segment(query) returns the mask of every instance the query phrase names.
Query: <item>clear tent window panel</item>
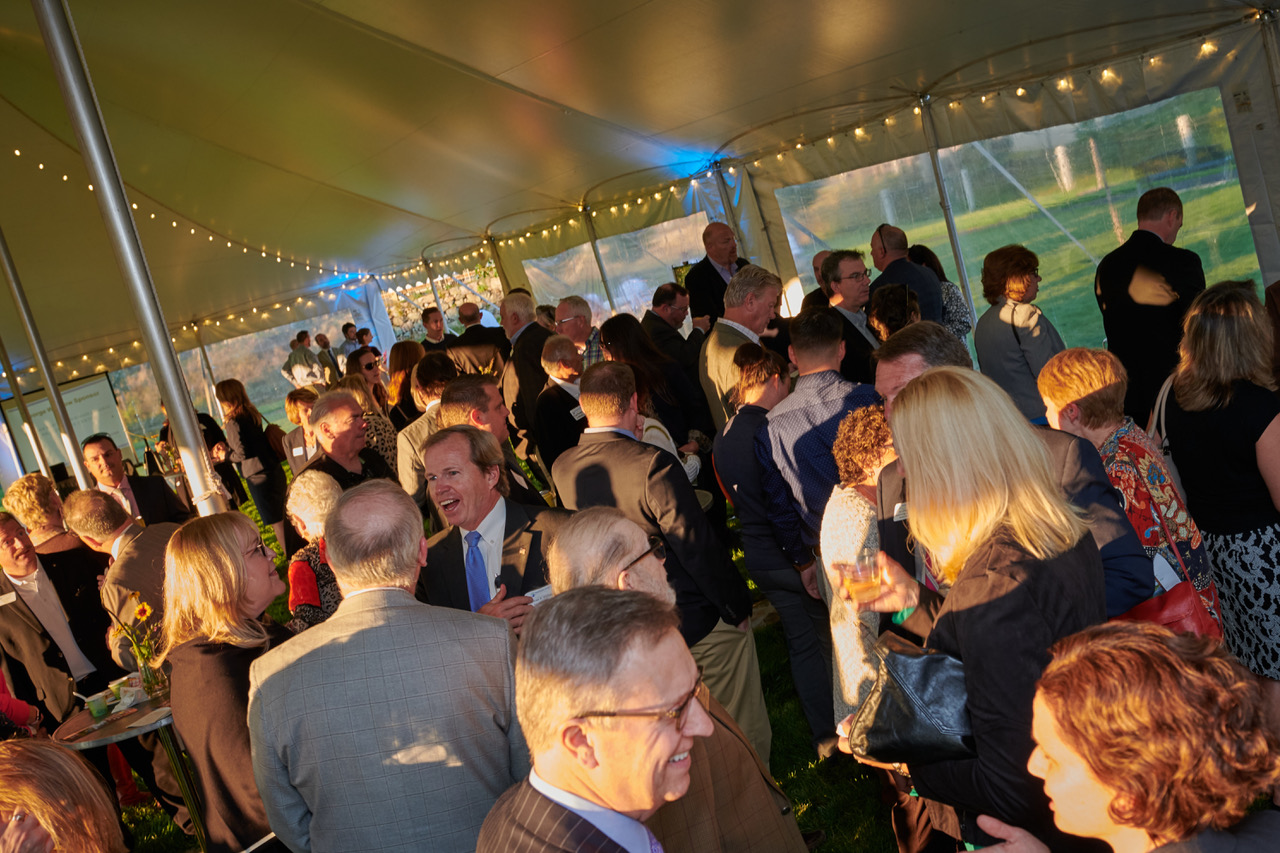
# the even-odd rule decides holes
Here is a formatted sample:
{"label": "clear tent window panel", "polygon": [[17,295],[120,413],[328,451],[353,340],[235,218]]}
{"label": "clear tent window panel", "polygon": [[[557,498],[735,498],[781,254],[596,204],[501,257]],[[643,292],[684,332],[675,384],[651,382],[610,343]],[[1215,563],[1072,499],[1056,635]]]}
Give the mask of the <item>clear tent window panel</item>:
{"label": "clear tent window panel", "polygon": [[[639,318],[651,306],[653,292],[660,285],[674,280],[672,268],[703,257],[702,233],[709,222],[706,212],[698,211],[692,215],[668,221],[636,231],[600,239],[597,243],[605,270],[610,282],[610,289],[618,312],[628,312]],[[597,322],[604,318],[597,316]]]}
{"label": "clear tent window panel", "polygon": [[[1176,243],[1200,254],[1208,281],[1261,277],[1218,90],[1206,89],[1101,118],[961,145],[939,152],[976,309],[980,315],[988,305],[982,297],[981,272],[984,255],[1001,246],[1019,242],[1039,255],[1042,284],[1037,302],[1070,346],[1098,346],[1104,344],[1101,320],[1092,289],[1097,261],[1121,244],[1136,227],[1136,203],[1143,191],[1159,186],[1171,186],[1183,199],[1185,225]],[[808,289],[813,286],[810,257],[822,248],[868,248],[871,235],[882,221],[902,226],[911,244],[922,243],[935,251],[952,281],[958,279],[927,153],[777,190],[792,253]]]}
{"label": "clear tent window panel", "polygon": [[590,243],[584,243],[552,256],[522,260],[522,265],[536,303],[555,305],[564,297],[575,294],[584,297],[592,307],[594,320],[599,323],[612,314]]}

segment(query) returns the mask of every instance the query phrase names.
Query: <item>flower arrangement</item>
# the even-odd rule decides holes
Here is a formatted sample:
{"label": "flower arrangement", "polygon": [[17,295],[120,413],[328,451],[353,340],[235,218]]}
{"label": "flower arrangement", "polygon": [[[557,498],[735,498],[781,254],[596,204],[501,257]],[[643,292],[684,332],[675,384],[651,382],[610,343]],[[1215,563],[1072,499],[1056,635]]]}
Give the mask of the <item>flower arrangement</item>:
{"label": "flower arrangement", "polygon": [[135,602],[134,620],[131,624],[119,621],[113,614],[112,619],[115,624],[112,633],[113,638],[125,637],[129,644],[140,674],[143,687],[149,695],[154,695],[164,689],[167,680],[161,670],[150,665],[156,656],[157,634],[159,627],[158,623],[146,624],[154,609],[147,603],[141,601],[139,592],[135,591],[130,594],[130,600]]}

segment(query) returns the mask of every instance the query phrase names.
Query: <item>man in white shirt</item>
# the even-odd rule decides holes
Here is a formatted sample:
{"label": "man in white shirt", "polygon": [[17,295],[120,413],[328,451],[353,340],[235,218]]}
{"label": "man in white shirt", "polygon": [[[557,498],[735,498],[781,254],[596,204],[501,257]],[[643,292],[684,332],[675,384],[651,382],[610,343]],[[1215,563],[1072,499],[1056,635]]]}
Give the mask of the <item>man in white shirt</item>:
{"label": "man in white shirt", "polygon": [[531,596],[545,586],[545,554],[552,537],[569,513],[563,510],[518,504],[506,498],[509,484],[501,450],[493,436],[472,425],[456,425],[442,429],[427,440],[422,451],[428,492],[448,527],[429,540],[428,568],[421,573],[416,591],[419,599],[434,605],[477,612],[506,619],[518,634],[534,602]]}
{"label": "man in white shirt", "polygon": [[689,788],[694,739],[710,736],[714,725],[696,695],[701,686],[700,674],[678,631],[679,617],[672,605],[646,593],[591,586],[567,591],[544,603],[530,621],[519,651],[516,668],[517,709],[534,764],[528,778],[502,795],[483,824],[477,846],[479,853],[534,853],[538,851],[594,850],[603,853],[653,853],[663,848],[644,823],[663,803],[681,798]]}

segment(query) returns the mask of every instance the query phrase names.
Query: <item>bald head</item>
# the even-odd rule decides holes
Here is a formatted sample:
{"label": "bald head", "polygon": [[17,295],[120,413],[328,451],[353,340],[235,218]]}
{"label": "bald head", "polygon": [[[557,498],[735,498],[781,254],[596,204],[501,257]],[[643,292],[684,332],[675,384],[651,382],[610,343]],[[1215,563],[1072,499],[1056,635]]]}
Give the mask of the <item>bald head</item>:
{"label": "bald head", "polygon": [[548,581],[557,594],[580,587],[596,586],[643,591],[668,603],[674,603],[674,593],[667,581],[664,562],[653,549],[649,538],[641,528],[614,507],[592,507],[576,513],[559,528],[547,551]]}
{"label": "bald head", "polygon": [[875,231],[871,240],[871,251],[872,259],[876,269],[883,271],[888,265],[894,261],[907,256],[908,242],[905,232],[898,227],[887,224],[881,224]]}
{"label": "bald head", "polygon": [[812,264],[814,277],[824,294],[830,295],[829,285],[822,273],[822,265],[826,258],[830,256],[832,252],[828,250],[823,250],[815,254],[812,259]]}
{"label": "bald head", "polygon": [[720,266],[732,269],[738,258],[736,241],[732,229],[724,223],[712,222],[703,231],[702,239],[708,258]]}

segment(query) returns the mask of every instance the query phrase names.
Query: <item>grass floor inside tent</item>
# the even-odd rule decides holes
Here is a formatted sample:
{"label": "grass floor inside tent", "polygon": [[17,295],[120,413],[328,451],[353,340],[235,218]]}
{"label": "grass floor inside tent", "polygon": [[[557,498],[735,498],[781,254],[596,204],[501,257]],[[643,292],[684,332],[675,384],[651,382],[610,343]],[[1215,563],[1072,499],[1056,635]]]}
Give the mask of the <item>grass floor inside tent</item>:
{"label": "grass floor inside tent", "polygon": [[[851,758],[840,754],[819,762],[810,745],[810,734],[793,685],[782,629],[774,618],[756,629],[755,634],[764,691],[773,733],[771,765],[775,777],[792,802],[801,830],[823,829],[828,836],[822,853],[892,853],[896,850],[886,806],[881,804],[877,780]],[[194,840],[182,834],[156,805],[125,808],[125,821],[135,836],[134,853],[179,853],[195,849]],[[256,521],[268,546],[277,547],[271,527],[263,527],[251,502],[242,505],[241,510]],[[287,595],[277,599],[267,611],[280,624],[288,622]],[[286,578],[287,566],[284,556],[277,561],[281,576]]]}

